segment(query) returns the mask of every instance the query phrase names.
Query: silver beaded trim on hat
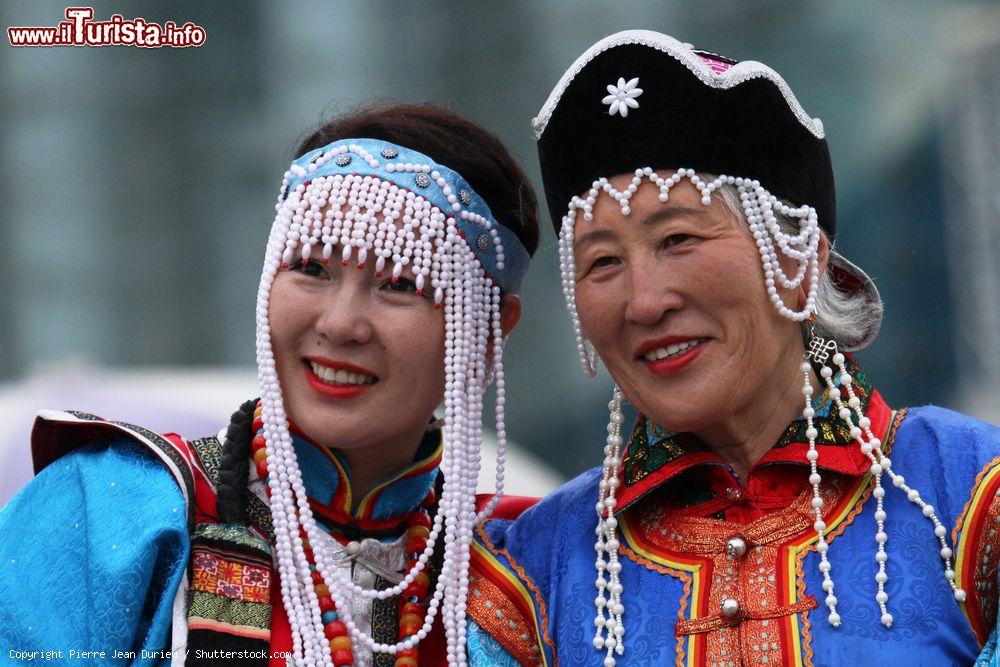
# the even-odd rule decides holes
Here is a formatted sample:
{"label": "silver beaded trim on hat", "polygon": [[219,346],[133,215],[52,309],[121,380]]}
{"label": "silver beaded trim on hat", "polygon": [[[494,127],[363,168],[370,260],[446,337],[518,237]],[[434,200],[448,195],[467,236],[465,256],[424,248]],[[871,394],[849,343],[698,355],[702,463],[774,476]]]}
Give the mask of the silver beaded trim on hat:
{"label": "silver beaded trim on hat", "polygon": [[784,79],[770,67],[755,61],[742,61],[721,74],[715,72],[695,54],[690,44],[682,43],[666,34],[645,30],[627,30],[610,35],[593,45],[576,60],[564,74],[551,93],[536,117],[531,122],[536,139],[540,138],[563,94],[577,76],[591,60],[608,50],[619,46],[633,44],[643,45],[668,54],[683,64],[705,85],[718,89],[728,89],[755,78],[766,78],[778,88],[789,107],[799,121],[811,134],[821,139],[825,137],[822,123],[807,114]]}

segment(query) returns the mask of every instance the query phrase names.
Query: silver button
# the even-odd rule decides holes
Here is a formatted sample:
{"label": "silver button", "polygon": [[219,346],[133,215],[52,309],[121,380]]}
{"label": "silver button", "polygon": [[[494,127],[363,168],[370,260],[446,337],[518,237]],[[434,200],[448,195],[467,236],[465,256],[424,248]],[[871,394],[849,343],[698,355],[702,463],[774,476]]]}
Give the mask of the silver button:
{"label": "silver button", "polygon": [[734,559],[743,557],[747,551],[747,543],[742,537],[737,535],[730,538],[727,542],[725,548],[725,552],[729,557]]}
{"label": "silver button", "polygon": [[398,155],[398,151],[393,148],[384,148],[381,152],[382,157],[388,159],[395,159]]}
{"label": "silver button", "polygon": [[726,598],[721,602],[720,609],[721,615],[725,618],[731,620],[737,617],[741,609],[739,602],[732,598]]}
{"label": "silver button", "polygon": [[467,190],[463,189],[458,192],[459,198],[463,204],[468,205],[472,204],[472,196]]}
{"label": "silver button", "polygon": [[345,153],[337,156],[334,160],[335,164],[339,166],[345,166],[349,164],[352,160],[351,155]]}
{"label": "silver button", "polygon": [[477,239],[476,243],[479,249],[484,251],[488,249],[489,245],[489,236],[485,234],[481,234]]}
{"label": "silver button", "polygon": [[416,185],[422,188],[425,188],[430,185],[431,179],[429,175],[425,173],[421,172],[416,174],[415,179]]}

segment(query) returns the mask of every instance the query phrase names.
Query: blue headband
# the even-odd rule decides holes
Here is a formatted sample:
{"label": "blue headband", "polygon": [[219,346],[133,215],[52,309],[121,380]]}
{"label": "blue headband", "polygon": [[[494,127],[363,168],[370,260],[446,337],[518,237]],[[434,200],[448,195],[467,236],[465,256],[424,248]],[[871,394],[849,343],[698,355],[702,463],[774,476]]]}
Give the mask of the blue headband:
{"label": "blue headband", "polygon": [[[436,163],[426,155],[385,141],[363,138],[340,140],[305,154],[292,163],[282,198],[297,187],[319,177],[351,174],[376,177],[412,192],[454,218],[456,226],[486,272],[505,293],[518,293],[531,258],[516,234],[495,219],[486,203],[468,184],[460,174],[445,166]],[[495,239],[499,240],[502,251],[502,262],[498,261]],[[319,160],[334,150],[341,149],[336,155],[324,161]],[[443,178],[444,188],[438,180]]]}

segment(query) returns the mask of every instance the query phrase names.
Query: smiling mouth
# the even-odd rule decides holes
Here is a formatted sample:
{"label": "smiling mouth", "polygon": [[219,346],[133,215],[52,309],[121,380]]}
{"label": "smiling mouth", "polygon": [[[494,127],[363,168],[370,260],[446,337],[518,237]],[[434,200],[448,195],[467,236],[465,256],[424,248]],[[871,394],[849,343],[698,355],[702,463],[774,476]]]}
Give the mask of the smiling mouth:
{"label": "smiling mouth", "polygon": [[680,356],[689,350],[708,340],[707,338],[699,338],[654,348],[642,356],[646,361],[653,362],[665,359],[674,358]]}
{"label": "smiling mouth", "polygon": [[305,360],[308,366],[312,372],[322,383],[333,386],[362,386],[374,384],[378,382],[378,378],[376,376],[328,367],[311,360]]}

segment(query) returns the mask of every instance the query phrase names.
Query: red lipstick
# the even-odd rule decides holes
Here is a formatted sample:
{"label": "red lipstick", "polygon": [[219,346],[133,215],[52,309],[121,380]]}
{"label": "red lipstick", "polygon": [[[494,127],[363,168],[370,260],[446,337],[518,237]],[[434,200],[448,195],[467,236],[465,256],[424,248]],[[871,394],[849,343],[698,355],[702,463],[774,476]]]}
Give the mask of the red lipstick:
{"label": "red lipstick", "polygon": [[[329,398],[352,398],[362,395],[377,384],[377,376],[372,372],[362,367],[347,363],[319,357],[306,357],[304,366],[307,381],[311,388],[319,394]],[[310,362],[336,370],[341,370],[352,373],[376,377],[376,382],[356,385],[338,384],[330,384],[321,379],[313,370]]]}
{"label": "red lipstick", "polygon": [[699,339],[689,336],[674,336],[648,341],[639,347],[636,356],[645,363],[651,372],[657,375],[671,375],[679,372],[693,362],[701,354],[707,340],[703,340],[697,344],[676,355],[654,361],[645,360],[644,355],[653,350],[675,344]]}

